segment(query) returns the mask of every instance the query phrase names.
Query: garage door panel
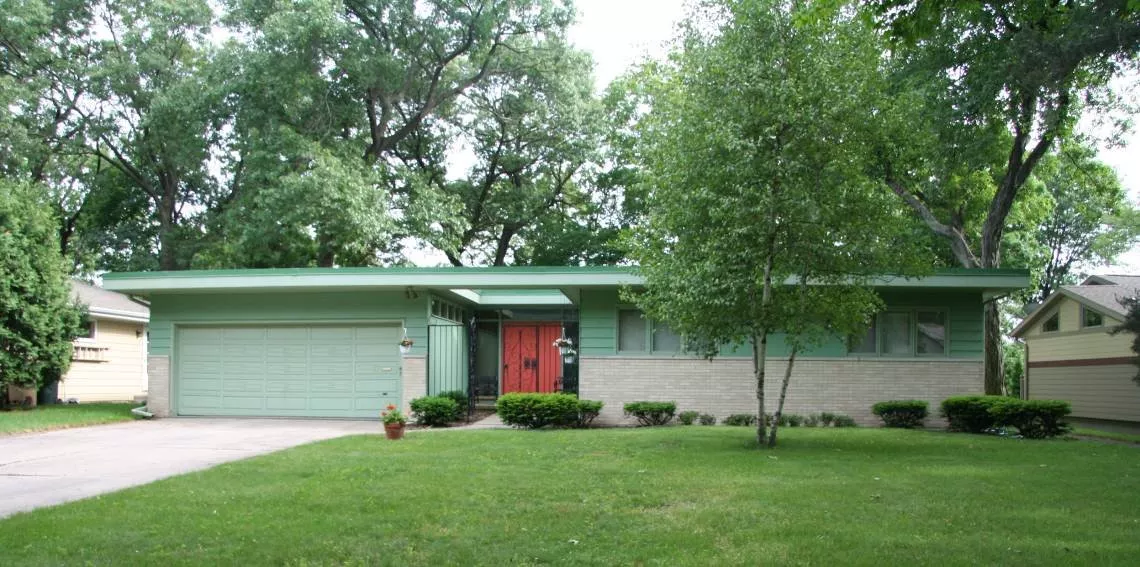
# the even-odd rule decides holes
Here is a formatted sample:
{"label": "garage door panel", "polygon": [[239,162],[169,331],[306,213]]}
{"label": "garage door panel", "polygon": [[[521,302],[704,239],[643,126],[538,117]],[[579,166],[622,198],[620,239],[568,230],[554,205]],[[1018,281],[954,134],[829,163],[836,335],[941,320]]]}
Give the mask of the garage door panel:
{"label": "garage door panel", "polygon": [[178,414],[189,415],[352,417],[373,418],[389,403],[399,404],[401,390],[401,359],[396,346],[402,334],[397,326],[311,325],[270,325],[203,328],[179,328],[176,347]]}

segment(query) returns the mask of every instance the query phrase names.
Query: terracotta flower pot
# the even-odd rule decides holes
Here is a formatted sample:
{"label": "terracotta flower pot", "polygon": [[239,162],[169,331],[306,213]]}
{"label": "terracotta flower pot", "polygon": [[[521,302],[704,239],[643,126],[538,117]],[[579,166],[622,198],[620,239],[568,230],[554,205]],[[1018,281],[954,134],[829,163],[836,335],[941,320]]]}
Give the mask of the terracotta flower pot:
{"label": "terracotta flower pot", "polygon": [[398,440],[404,438],[405,428],[405,424],[398,423],[384,424],[385,433],[388,440]]}

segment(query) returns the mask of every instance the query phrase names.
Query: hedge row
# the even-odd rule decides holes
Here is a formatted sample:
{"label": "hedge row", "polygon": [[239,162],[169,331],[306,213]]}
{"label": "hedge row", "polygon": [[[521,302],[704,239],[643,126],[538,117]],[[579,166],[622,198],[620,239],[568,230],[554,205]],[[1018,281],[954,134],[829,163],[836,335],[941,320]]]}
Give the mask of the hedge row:
{"label": "hedge row", "polygon": [[505,424],[521,428],[536,429],[548,426],[582,428],[587,427],[600,413],[604,404],[599,401],[581,400],[573,394],[551,393],[508,393],[499,397],[496,406],[499,417]]}
{"label": "hedge row", "polygon": [[1000,396],[959,396],[946,399],[941,405],[941,413],[948,421],[951,430],[974,433],[983,433],[999,427],[1015,427],[1021,436],[1034,439],[1053,437],[1065,434],[1069,431],[1069,426],[1064,420],[1071,412],[1071,405],[1067,402],[1056,400],[1025,400]]}

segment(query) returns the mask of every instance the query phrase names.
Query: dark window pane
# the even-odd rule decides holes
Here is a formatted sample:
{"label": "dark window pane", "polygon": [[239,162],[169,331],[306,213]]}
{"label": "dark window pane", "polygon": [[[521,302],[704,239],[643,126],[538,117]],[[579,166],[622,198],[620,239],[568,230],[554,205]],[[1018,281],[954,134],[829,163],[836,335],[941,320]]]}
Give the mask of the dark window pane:
{"label": "dark window pane", "polygon": [[653,346],[651,350],[665,352],[679,352],[681,349],[681,339],[679,335],[674,332],[666,324],[659,322],[654,322],[653,327]]}
{"label": "dark window pane", "polygon": [[1059,330],[1059,312],[1049,317],[1044,323],[1042,327],[1042,332],[1054,332]]}
{"label": "dark window pane", "polygon": [[1102,314],[1087,308],[1083,308],[1083,327],[1098,327],[1103,325],[1103,318]]}
{"label": "dark window pane", "polygon": [[886,312],[881,316],[882,336],[882,353],[890,355],[912,355],[910,325],[910,313],[904,312]]}
{"label": "dark window pane", "polygon": [[851,338],[850,353],[874,354],[877,352],[876,343],[876,337],[877,327],[875,318],[872,318],[869,329],[861,336]]}
{"label": "dark window pane", "polygon": [[621,310],[619,313],[619,342],[618,347],[619,351],[636,352],[644,352],[646,348],[646,336],[647,332],[646,327],[647,323],[640,312],[635,310]]}
{"label": "dark window pane", "polygon": [[917,354],[937,354],[942,355],[946,353],[946,313],[941,311],[918,311],[917,316]]}

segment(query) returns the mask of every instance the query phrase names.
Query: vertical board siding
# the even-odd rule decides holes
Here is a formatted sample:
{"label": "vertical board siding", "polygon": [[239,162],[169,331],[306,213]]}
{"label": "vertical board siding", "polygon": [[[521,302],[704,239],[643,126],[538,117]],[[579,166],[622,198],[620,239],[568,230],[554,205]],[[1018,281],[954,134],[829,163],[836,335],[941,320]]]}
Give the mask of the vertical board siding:
{"label": "vertical board siding", "polygon": [[411,355],[424,355],[427,351],[428,298],[426,293],[414,299],[408,299],[403,292],[387,291],[356,291],[350,292],[213,293],[187,294],[156,294],[151,297],[151,318],[148,354],[170,356],[173,342],[173,327],[174,323],[239,322],[263,323],[284,322],[389,321],[402,322],[408,337],[414,340]]}
{"label": "vertical board siding", "polygon": [[[887,308],[929,308],[946,310],[949,341],[947,358],[981,359],[983,351],[983,306],[980,292],[950,289],[910,290],[883,289],[879,294]],[[609,289],[582,290],[580,312],[580,351],[583,356],[616,356],[618,295],[617,288]],[[835,337],[803,351],[800,356],[821,357],[847,357],[847,348],[843,337]],[[768,336],[768,357],[785,357],[790,353],[783,333],[774,333]],[[750,344],[722,346],[719,355],[727,357],[750,357],[753,351]]]}
{"label": "vertical board siding", "polygon": [[436,395],[442,392],[455,390],[467,392],[468,386],[468,364],[469,356],[467,330],[465,326],[445,319],[433,316],[428,330],[430,352],[428,358],[428,395]]}

